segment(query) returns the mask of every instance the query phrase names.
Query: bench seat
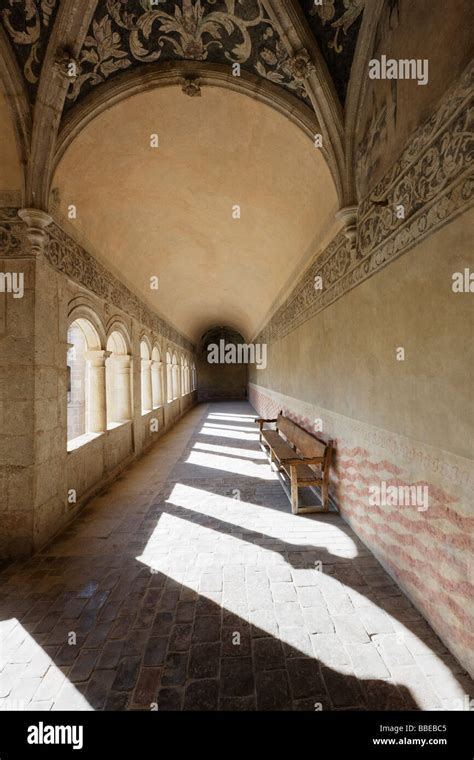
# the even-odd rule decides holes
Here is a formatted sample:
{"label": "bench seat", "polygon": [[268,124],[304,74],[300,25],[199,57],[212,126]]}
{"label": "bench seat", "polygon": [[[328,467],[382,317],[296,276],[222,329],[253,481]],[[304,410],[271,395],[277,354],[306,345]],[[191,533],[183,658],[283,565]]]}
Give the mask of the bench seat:
{"label": "bench seat", "polygon": [[[306,484],[317,485],[321,486],[323,482],[321,469],[318,471],[313,470],[311,466],[303,464],[296,466],[298,482],[301,483],[305,482]],[[289,477],[291,477],[291,468],[283,463],[282,464],[282,469],[286,472]]]}
{"label": "bench seat", "polygon": [[[291,490],[289,494],[293,513],[316,511],[321,511],[321,508],[306,507],[298,508],[298,487],[317,486],[321,488],[321,500],[324,512],[329,510],[329,470],[332,451],[332,443],[321,440],[298,425],[290,419],[280,413],[276,419],[268,420],[260,418],[256,420],[260,429],[260,442],[269,452],[271,462],[275,464],[279,472],[290,478]],[[272,423],[276,425],[275,430],[264,429],[264,424]],[[287,486],[283,483],[286,491]]]}
{"label": "bench seat", "polygon": [[277,431],[269,430],[263,430],[262,433],[262,438],[269,446],[276,445],[283,442],[281,437]]}

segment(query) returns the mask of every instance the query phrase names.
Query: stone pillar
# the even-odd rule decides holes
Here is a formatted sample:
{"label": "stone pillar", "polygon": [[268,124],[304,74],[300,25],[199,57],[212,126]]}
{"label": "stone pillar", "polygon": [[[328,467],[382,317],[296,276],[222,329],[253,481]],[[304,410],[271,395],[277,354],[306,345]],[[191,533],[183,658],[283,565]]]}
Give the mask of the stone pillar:
{"label": "stone pillar", "polygon": [[105,384],[106,372],[105,367],[106,363],[106,359],[110,356],[110,352],[102,350],[87,350],[84,355],[88,363],[88,381],[87,408],[88,432],[93,432],[98,433],[106,431],[107,427],[106,398],[106,382]]}
{"label": "stone pillar", "polygon": [[152,360],[151,370],[152,382],[152,396],[153,408],[160,406],[163,402],[163,388],[162,371],[163,363],[160,361]]}
{"label": "stone pillar", "polygon": [[153,403],[152,402],[152,391],[151,370],[152,360],[148,359],[141,359],[141,392],[142,396],[141,401],[141,407],[142,413],[152,410]]}
{"label": "stone pillar", "polygon": [[130,383],[131,361],[131,357],[127,355],[121,355],[114,358],[114,372],[115,376],[114,389],[114,395],[115,415],[118,421],[130,420],[132,416],[131,411],[131,387]]}

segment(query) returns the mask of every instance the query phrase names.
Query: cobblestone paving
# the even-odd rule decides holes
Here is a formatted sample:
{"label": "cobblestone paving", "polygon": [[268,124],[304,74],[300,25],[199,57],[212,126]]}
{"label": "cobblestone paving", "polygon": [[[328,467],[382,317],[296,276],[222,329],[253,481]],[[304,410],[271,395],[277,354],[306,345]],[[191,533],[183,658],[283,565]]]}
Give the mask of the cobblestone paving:
{"label": "cobblestone paving", "polygon": [[34,558],[6,566],[0,575],[0,709],[57,710],[211,710],[466,709],[472,682],[400,590],[337,514],[292,516],[286,495],[259,447],[251,407],[244,403],[204,405],[192,410],[146,456],[124,473],[106,493],[94,499],[67,531]]}

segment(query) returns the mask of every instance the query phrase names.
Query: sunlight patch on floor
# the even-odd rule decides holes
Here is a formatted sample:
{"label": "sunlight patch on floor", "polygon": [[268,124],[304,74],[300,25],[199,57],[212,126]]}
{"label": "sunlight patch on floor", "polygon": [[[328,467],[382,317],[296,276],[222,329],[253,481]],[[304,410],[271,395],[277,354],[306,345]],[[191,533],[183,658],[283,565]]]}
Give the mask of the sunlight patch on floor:
{"label": "sunlight patch on floor", "polygon": [[234,447],[223,445],[210,444],[202,442],[198,442],[193,445],[193,450],[197,450],[207,452],[232,456],[241,459],[256,459],[268,462],[266,454],[262,450],[246,449],[239,447]]}
{"label": "sunlight patch on floor", "polygon": [[[0,621],[0,710],[8,710],[43,709],[50,709],[51,693],[54,689],[55,701],[52,710],[71,710],[92,711],[93,709],[82,693],[70,682],[62,671],[16,618]],[[33,692],[26,701],[22,692],[18,689],[20,672],[23,680],[28,677]],[[69,635],[74,634],[74,626],[71,620],[71,630]],[[26,708],[31,698],[30,707]]]}

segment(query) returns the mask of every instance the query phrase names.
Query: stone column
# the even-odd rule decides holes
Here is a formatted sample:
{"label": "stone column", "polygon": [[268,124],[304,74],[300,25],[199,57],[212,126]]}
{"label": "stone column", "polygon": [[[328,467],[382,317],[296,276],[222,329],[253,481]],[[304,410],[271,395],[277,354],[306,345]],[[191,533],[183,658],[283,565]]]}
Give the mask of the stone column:
{"label": "stone column", "polygon": [[85,358],[88,363],[88,394],[86,394],[87,412],[88,428],[87,432],[93,432],[97,433],[106,431],[107,427],[106,398],[106,385],[105,381],[106,375],[106,360],[112,353],[104,350],[89,350],[84,353]]}
{"label": "stone column", "polygon": [[130,420],[132,416],[131,411],[131,388],[130,383],[131,357],[127,355],[122,355],[114,357],[114,372],[115,376],[114,391],[114,396],[115,414],[118,421]]}
{"label": "stone column", "polygon": [[156,360],[152,360],[151,370],[152,380],[152,396],[153,408],[160,406],[163,402],[163,393],[162,370],[163,362]]}
{"label": "stone column", "polygon": [[148,359],[141,359],[141,392],[142,396],[141,401],[141,407],[142,413],[152,410],[152,393],[151,370],[152,360]]}

